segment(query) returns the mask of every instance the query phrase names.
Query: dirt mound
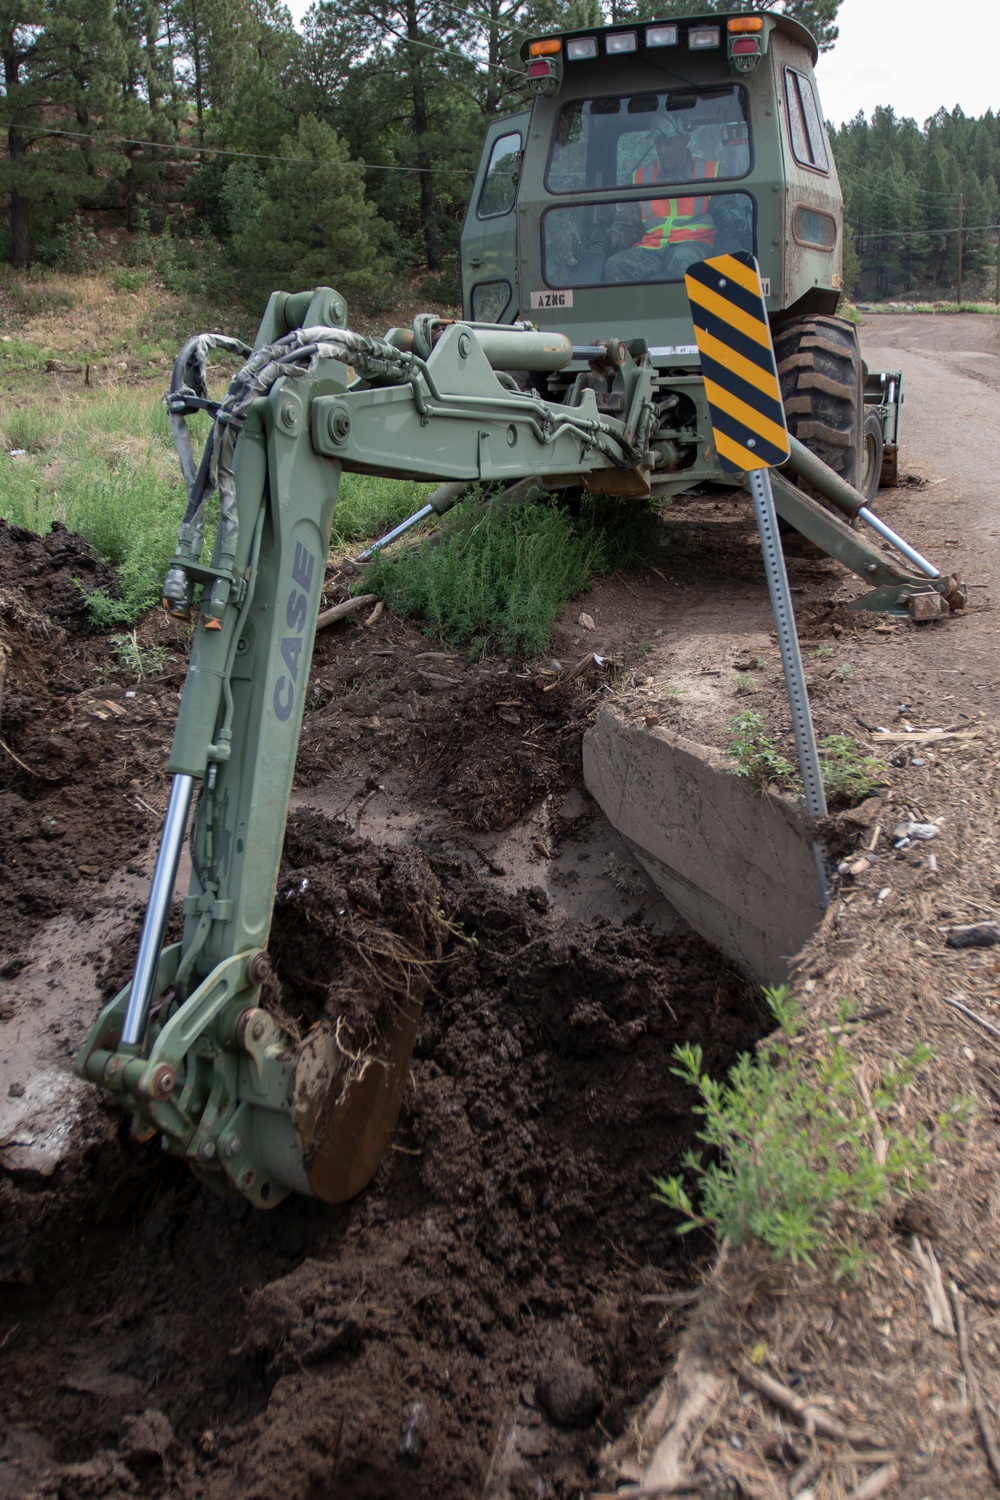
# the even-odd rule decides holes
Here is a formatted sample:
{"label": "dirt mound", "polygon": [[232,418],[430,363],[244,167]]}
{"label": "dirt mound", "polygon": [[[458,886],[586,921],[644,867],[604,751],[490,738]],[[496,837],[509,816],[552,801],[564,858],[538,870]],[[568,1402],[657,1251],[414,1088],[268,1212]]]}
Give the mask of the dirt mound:
{"label": "dirt mound", "polygon": [[[586,925],[560,918],[540,892],[512,896],[472,870],[469,856],[444,844],[381,851],[315,812],[299,812],[290,821],[271,948],[285,1003],[321,984],[324,1006],[359,990],[360,958],[388,934],[435,959],[411,1075],[395,1143],[369,1191],[343,1209],[292,1199],[270,1216],[209,1195],[155,1148],[104,1142],[102,1160],[132,1159],[131,1214],[96,1229],[79,1220],[77,1265],[51,1264],[42,1281],[16,1294],[21,1333],[2,1353],[5,1419],[13,1431],[34,1427],[40,1409],[61,1494],[122,1494],[132,1476],[146,1494],[295,1497],[311,1492],[465,1500],[472,1494],[578,1494],[606,1432],[617,1433],[663,1364],[666,1337],[643,1302],[691,1275],[691,1251],[650,1196],[650,1176],[670,1168],[691,1138],[690,1098],[670,1074],[671,1047],[681,1038],[701,1041],[710,1067],[722,1067],[759,1032],[760,1016],[741,983],[696,938],[666,939],[641,926]],[[417,1400],[426,1411],[426,1452],[418,1469],[396,1454],[404,1406]],[[135,1438],[139,1421],[159,1435],[160,1450]],[[135,1183],[137,1154],[149,1175]]]}
{"label": "dirt mound", "polygon": [[[83,539],[57,524],[44,539],[0,521],[0,852],[6,876],[0,904],[0,960],[5,972],[16,972],[36,925],[72,905],[85,906],[79,887],[105,880],[118,863],[145,848],[160,815],[148,803],[147,764],[155,786],[163,767],[168,724],[164,703],[176,690],[176,671],[137,682],[114,656],[107,633],[92,630],[85,595],[98,587],[116,591],[116,576]],[[161,631],[155,619],[146,631]]]}

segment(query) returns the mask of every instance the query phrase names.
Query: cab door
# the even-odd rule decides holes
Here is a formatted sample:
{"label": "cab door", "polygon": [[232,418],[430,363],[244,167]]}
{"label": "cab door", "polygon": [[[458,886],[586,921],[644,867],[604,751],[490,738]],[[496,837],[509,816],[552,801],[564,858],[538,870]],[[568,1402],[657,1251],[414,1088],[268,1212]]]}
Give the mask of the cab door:
{"label": "cab door", "polygon": [[520,303],[517,285],[516,202],[530,111],[495,121],[488,129],[461,237],[461,268],[464,317],[483,322],[510,322],[516,320]]}

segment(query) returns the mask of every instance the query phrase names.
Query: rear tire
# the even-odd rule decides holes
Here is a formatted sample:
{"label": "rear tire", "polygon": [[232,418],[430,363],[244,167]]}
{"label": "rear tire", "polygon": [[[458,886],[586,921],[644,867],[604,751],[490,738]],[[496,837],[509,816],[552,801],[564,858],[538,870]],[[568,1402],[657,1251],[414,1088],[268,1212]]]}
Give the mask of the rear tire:
{"label": "rear tire", "polygon": [[[856,326],[841,318],[817,315],[793,320],[777,327],[774,337],[778,373],[788,429],[806,447],[844,479],[858,489],[862,477],[864,441],[863,367]],[[809,487],[797,481],[809,493]]]}
{"label": "rear tire", "polygon": [[863,433],[863,459],[861,480],[858,487],[866,497],[869,505],[873,504],[879,489],[882,471],[884,442],[881,418],[874,412],[868,412],[865,417]]}

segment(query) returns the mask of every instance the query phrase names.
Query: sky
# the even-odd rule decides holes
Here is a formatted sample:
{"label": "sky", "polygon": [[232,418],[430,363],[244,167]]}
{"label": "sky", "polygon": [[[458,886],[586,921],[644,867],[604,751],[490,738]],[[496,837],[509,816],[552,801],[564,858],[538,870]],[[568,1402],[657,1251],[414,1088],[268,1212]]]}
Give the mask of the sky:
{"label": "sky", "polygon": [[816,71],[826,121],[838,125],[863,110],[869,117],[877,105],[892,105],[898,117],[914,117],[920,126],[942,106],[950,111],[957,103],[968,116],[980,116],[991,108],[1000,113],[1000,75],[997,70],[995,33],[1000,29],[1000,0],[966,0],[948,5],[938,0],[843,0],[837,20],[841,35],[832,52],[821,55]]}

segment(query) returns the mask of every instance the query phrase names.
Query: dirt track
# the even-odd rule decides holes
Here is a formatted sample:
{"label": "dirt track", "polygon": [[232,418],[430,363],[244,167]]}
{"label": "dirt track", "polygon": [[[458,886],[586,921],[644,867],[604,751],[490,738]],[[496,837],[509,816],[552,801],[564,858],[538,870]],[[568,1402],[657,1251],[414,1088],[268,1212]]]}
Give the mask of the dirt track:
{"label": "dirt track", "polygon": [[[585,1495],[604,1435],[616,1436],[670,1357],[655,1302],[692,1278],[667,1219],[648,1202],[649,1174],[668,1169],[690,1132],[689,1101],[669,1089],[669,1050],[678,1037],[702,1037],[715,1069],[752,1040],[758,1022],[738,981],[634,884],[625,853],[595,821],[577,784],[579,736],[609,685],[595,676],[548,695],[539,673],[436,656],[414,629],[387,618],[372,632],[345,625],[318,640],[288,859],[323,880],[385,882],[393,845],[417,841],[428,886],[478,948],[452,945],[427,1012],[396,1149],[362,1199],[338,1211],[298,1199],[271,1217],[211,1198],[152,1148],[136,1148],[92,1090],[61,1094],[66,1065],[97,1005],[126,979],[137,930],[148,843],[165,799],[163,756],[180,667],[139,685],[114,674],[106,641],[65,616],[62,580],[82,565],[77,544],[2,537],[6,679],[0,733],[21,763],[2,764],[6,849],[0,1107],[21,1112],[1,1144],[0,1494],[101,1494],[427,1496]],[[828,645],[835,655],[810,659],[820,732],[909,719],[918,724],[977,717],[995,707],[996,457],[997,326],[990,319],[870,319],[862,334],[868,362],[906,370],[902,472],[915,480],[881,497],[879,510],[936,562],[975,585],[965,618],[888,632],[844,609],[856,582],[828,564],[791,564],[806,652]],[[695,502],[675,507],[655,571],[605,582],[569,610],[554,652],[569,660],[591,645],[621,660],[622,704],[719,743],[739,707],[781,708],[780,679],[763,585],[744,514]],[[412,1473],[394,1457],[401,1407],[412,1398],[426,1402],[433,1427],[424,1466]],[[554,1384],[577,1394],[559,1422],[538,1396]],[[753,661],[754,695],[733,696],[743,660]],[[39,1127],[20,1104],[40,1077]],[[71,1122],[70,1154],[51,1121]],[[594,634],[575,624],[582,609],[597,620]],[[154,620],[144,629],[178,643]]]}

